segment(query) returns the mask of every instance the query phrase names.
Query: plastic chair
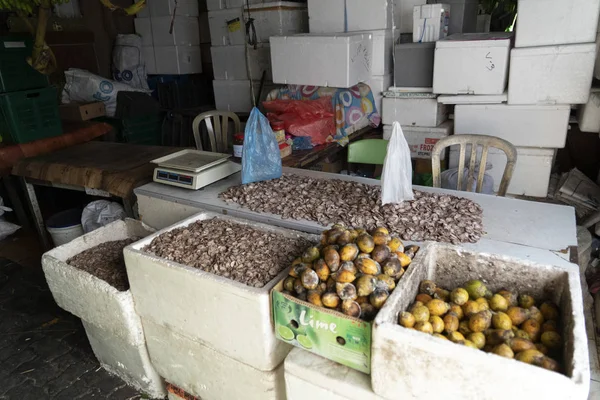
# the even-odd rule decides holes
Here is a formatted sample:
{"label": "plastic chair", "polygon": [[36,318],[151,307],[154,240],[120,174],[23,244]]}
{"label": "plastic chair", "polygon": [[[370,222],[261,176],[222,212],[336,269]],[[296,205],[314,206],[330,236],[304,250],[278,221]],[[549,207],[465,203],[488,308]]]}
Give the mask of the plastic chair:
{"label": "plastic chair", "polygon": [[383,165],[386,158],[388,141],[381,139],[365,139],[349,143],[347,161],[349,163],[354,163],[378,165]]}
{"label": "plastic chair", "polygon": [[239,117],[235,113],[228,111],[218,111],[216,110],[203,113],[195,117],[192,123],[193,134],[197,150],[203,150],[203,148],[200,133],[200,126],[203,121],[205,123],[211,147],[210,152],[227,152],[228,150],[229,119],[233,120],[235,132],[239,132],[241,125]]}
{"label": "plastic chair", "polygon": [[517,153],[516,149],[510,142],[496,137],[483,135],[453,135],[442,139],[437,142],[432,151],[432,161],[433,187],[441,188],[441,165],[440,158],[442,151],[451,146],[460,145],[460,150],[458,172],[458,188],[462,188],[465,163],[466,150],[467,146],[471,145],[471,151],[467,182],[467,191],[472,191],[475,175],[478,147],[482,147],[476,190],[477,194],[481,192],[485,173],[488,153],[490,147],[500,149],[506,154],[507,162],[498,193],[499,196],[505,196],[513,173],[517,158]]}

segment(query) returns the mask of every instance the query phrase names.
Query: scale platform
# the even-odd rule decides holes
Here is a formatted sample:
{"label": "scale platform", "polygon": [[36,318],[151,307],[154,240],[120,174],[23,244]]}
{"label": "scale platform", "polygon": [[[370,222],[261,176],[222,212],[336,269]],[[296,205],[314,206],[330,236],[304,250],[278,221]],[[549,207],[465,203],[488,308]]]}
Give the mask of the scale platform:
{"label": "scale platform", "polygon": [[188,149],[177,152],[172,154],[152,161],[157,166],[154,171],[153,179],[155,182],[194,190],[202,188],[238,172],[241,170],[241,165],[229,160],[232,155]]}

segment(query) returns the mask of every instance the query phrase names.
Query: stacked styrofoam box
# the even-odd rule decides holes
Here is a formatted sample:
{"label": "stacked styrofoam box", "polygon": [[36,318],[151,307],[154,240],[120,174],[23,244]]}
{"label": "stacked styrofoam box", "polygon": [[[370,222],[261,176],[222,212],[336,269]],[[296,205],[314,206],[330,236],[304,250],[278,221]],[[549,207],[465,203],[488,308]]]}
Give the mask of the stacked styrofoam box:
{"label": "stacked styrofoam box", "polygon": [[[452,134],[453,130],[453,121],[447,121],[435,127],[402,126],[402,130],[410,150],[412,159],[431,159],[433,148],[438,141]],[[383,138],[386,140],[390,140],[393,129],[392,125],[384,125],[383,132]],[[442,152],[441,159],[445,159],[445,152]]]}
{"label": "stacked styrofoam box", "polygon": [[451,8],[449,4],[426,4],[428,5],[415,6],[413,12],[413,42],[434,42],[447,36],[449,31],[449,24],[451,13]]}
{"label": "stacked styrofoam box", "polygon": [[[392,0],[372,0],[367,2],[363,0],[308,0],[308,5],[310,32],[316,34],[351,32],[369,30],[373,30],[392,29],[394,25],[392,14]],[[426,0],[410,0],[410,2],[418,4],[424,4]],[[412,7],[410,7],[411,19],[412,17]],[[397,3],[401,0],[395,0]]]}
{"label": "stacked styrofoam box", "polygon": [[478,0],[444,0],[443,2],[448,4],[450,6],[451,16],[449,23],[449,34],[460,33],[473,33],[477,32],[477,18],[479,6]]}
{"label": "stacked styrofoam box", "polygon": [[146,345],[141,319],[135,311],[133,297],[130,290],[120,291],[102,280],[87,272],[67,264],[68,259],[84,251],[106,242],[146,236],[153,231],[138,221],[128,220],[111,223],[42,255],[42,265],[47,282],[57,304],[62,308],[81,318],[93,351],[104,368],[154,398],[163,398],[166,394],[163,383],[150,361]]}
{"label": "stacked styrofoam box", "polygon": [[[213,83],[215,91],[215,101],[218,109],[227,109],[238,112],[249,112],[252,107],[251,95],[234,101],[230,95],[239,87],[243,87],[242,92],[235,96],[246,96],[250,91],[249,79],[259,81],[266,71],[266,80],[270,83],[272,79],[272,68],[269,39],[274,36],[303,33],[308,31],[308,13],[305,3],[279,1],[275,2],[251,1],[246,9],[246,2],[241,0],[214,0],[208,2],[208,17],[212,47],[211,51],[215,81]],[[258,43],[256,47],[247,45],[246,34],[246,21],[252,17]]]}
{"label": "stacked styrofoam box", "polygon": [[215,218],[233,221],[288,237],[303,237],[312,241],[318,241],[316,237],[271,226],[207,212],[196,215],[125,248],[124,253],[130,283],[136,309],[140,316],[146,333],[149,353],[154,364],[165,380],[197,397],[215,399],[285,399],[282,362],[292,347],[276,339],[271,321],[270,290],[288,274],[284,270],[274,279],[261,288],[254,288],[207,272],[158,257],[142,251],[152,240],[163,233],[187,226],[197,221]]}
{"label": "stacked styrofoam box", "polygon": [[580,107],[577,117],[580,131],[585,132],[600,133],[600,89],[591,89],[591,90],[588,102]]}

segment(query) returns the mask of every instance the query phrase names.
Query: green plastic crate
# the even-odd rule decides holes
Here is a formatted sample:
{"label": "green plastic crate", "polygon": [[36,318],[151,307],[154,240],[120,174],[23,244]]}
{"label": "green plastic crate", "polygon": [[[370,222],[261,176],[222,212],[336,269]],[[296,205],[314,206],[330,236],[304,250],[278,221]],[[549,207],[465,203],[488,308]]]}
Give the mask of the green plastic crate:
{"label": "green plastic crate", "polygon": [[123,127],[122,132],[123,140],[128,143],[151,145],[161,145],[163,119],[164,115],[162,114],[157,114],[153,115],[147,115],[142,117],[132,118],[127,118],[123,119],[122,124]]}
{"label": "green plastic crate", "polygon": [[29,36],[19,35],[0,36],[0,93],[14,92],[31,89],[43,88],[49,85],[48,78],[31,67],[26,61],[26,57],[31,57],[33,44],[32,40]]}
{"label": "green plastic crate", "polygon": [[0,94],[0,135],[7,141],[14,143],[25,143],[44,138],[53,137],[61,134],[62,130],[61,121],[59,115],[56,88],[52,87],[46,88]]}

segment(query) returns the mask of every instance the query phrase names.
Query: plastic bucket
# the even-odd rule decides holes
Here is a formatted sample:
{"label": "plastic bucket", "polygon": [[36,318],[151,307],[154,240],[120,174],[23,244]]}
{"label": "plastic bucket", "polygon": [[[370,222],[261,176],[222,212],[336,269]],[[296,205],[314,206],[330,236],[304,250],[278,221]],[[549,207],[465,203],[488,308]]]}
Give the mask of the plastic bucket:
{"label": "plastic bucket", "polygon": [[71,209],[69,210],[63,211],[53,215],[46,222],[46,226],[47,230],[51,236],[53,243],[57,247],[67,243],[74,239],[83,235],[84,233],[81,221],[81,217],[82,211],[79,209]]}

